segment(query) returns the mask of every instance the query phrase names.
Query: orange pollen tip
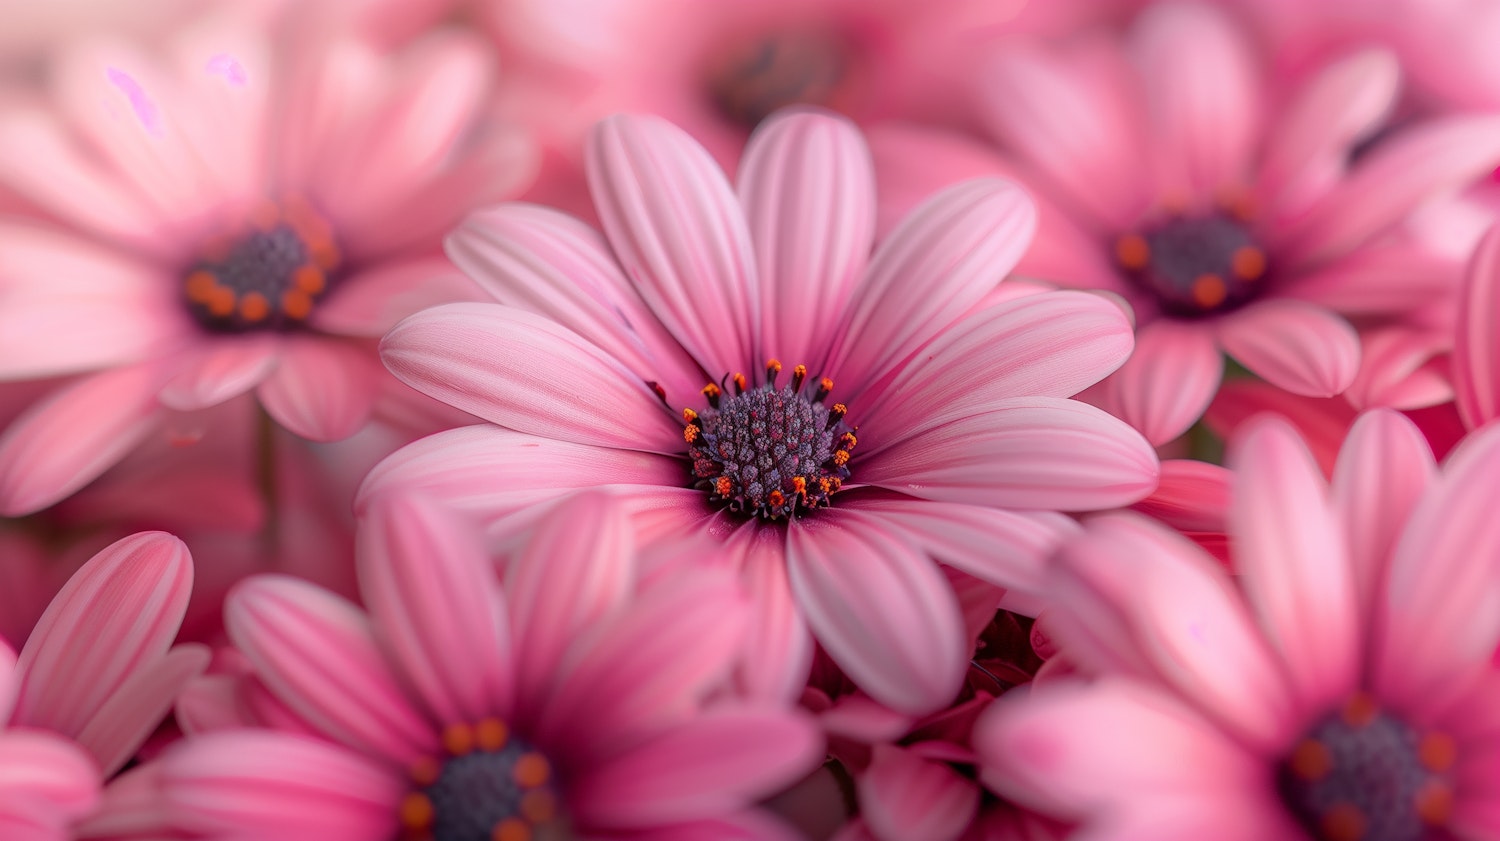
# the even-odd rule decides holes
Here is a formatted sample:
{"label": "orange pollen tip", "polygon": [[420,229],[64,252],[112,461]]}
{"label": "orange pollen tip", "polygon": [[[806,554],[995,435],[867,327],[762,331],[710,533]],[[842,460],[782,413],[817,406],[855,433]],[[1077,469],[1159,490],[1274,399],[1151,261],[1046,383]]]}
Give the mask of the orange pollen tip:
{"label": "orange pollen tip", "polygon": [[793,370],[794,376],[801,378],[805,378],[807,374],[807,369],[805,365],[798,364],[800,365],[795,366]]}
{"label": "orange pollen tip", "polygon": [[207,304],[213,295],[215,290],[218,286],[218,280],[212,273],[201,270],[190,273],[185,282],[185,290],[189,300],[201,304]]}
{"label": "orange pollen tip", "polygon": [[1120,237],[1116,240],[1114,250],[1116,260],[1123,268],[1136,271],[1146,268],[1149,263],[1151,254],[1149,245],[1145,238],[1138,234],[1129,234]]}
{"label": "orange pollen tip", "polygon": [[326,278],[322,270],[315,266],[305,265],[296,270],[293,280],[296,288],[310,295],[316,295],[322,292],[326,287]]}
{"label": "orange pollen tip", "polygon": [[1360,692],[1352,696],[1341,711],[1341,716],[1347,724],[1356,728],[1366,726],[1374,722],[1379,714],[1379,708],[1374,698],[1368,694]]}
{"label": "orange pollen tip", "polygon": [[834,382],[832,379],[825,377],[820,380],[820,388],[825,391],[832,391],[834,387]]}
{"label": "orange pollen tip", "polygon": [[689,425],[684,428],[683,436],[686,443],[691,444],[697,440],[699,432],[699,427],[695,425]]}
{"label": "orange pollen tip", "polygon": [[772,506],[779,507],[785,504],[785,495],[779,490],[774,490],[768,495],[767,499]]}
{"label": "orange pollen tip", "polygon": [[532,828],[524,821],[518,818],[507,818],[496,825],[491,833],[492,841],[532,841]]}
{"label": "orange pollen tip", "polygon": [[473,752],[475,745],[475,735],[473,729],[465,724],[453,724],[444,729],[442,736],[442,742],[445,749],[453,756],[463,756]]}
{"label": "orange pollen tip", "polygon": [[432,802],[426,795],[419,792],[413,792],[406,795],[399,808],[399,819],[402,826],[410,830],[424,830],[432,826],[435,818],[435,810]]}
{"label": "orange pollen tip", "polygon": [[733,381],[738,391],[743,392],[746,388],[747,383],[746,378],[742,373],[736,373],[733,377]]}
{"label": "orange pollen tip", "polygon": [[271,312],[270,302],[264,295],[258,292],[249,292],[242,297],[239,302],[239,312],[242,318],[250,322],[256,322],[265,319]]}
{"label": "orange pollen tip", "polygon": [[550,776],[550,766],[545,757],[537,753],[526,753],[517,759],[512,769],[512,776],[516,783],[525,788],[537,788],[545,784]]}
{"label": "orange pollen tip", "polygon": [[691,424],[698,418],[698,414],[691,408],[685,408],[683,411],[684,422]]}
{"label": "orange pollen tip", "polygon": [[805,496],[807,492],[807,485],[805,477],[797,476],[792,479],[795,492],[800,495]]}
{"label": "orange pollen tip", "polygon": [[237,299],[233,290],[224,286],[216,286],[205,303],[211,315],[219,317],[226,317],[232,314],[235,310]]}
{"label": "orange pollen tip", "polygon": [[1265,253],[1253,246],[1242,246],[1234,251],[1231,257],[1231,270],[1237,278],[1248,281],[1258,279],[1264,274],[1267,264]]}
{"label": "orange pollen tip", "polygon": [[841,438],[841,444],[843,445],[843,449],[852,450],[859,443],[853,433],[845,433]]}
{"label": "orange pollen tip", "polygon": [[1291,757],[1290,766],[1294,774],[1305,781],[1314,782],[1327,776],[1333,770],[1333,759],[1329,750],[1322,742],[1312,739],[1307,739],[1298,744]]}
{"label": "orange pollen tip", "polygon": [[848,413],[847,405],[842,403],[836,403],[831,407],[830,411],[835,414],[842,416]]}
{"label": "orange pollen tip", "polygon": [[1418,813],[1424,822],[1431,826],[1441,826],[1446,824],[1451,816],[1454,804],[1454,796],[1452,788],[1446,783],[1438,780],[1431,780],[1417,792],[1415,805]]}
{"label": "orange pollen tip", "polygon": [[1418,752],[1421,764],[1429,770],[1439,773],[1446,772],[1455,764],[1457,757],[1457,746],[1453,737],[1441,732],[1431,732],[1424,735],[1420,740]]}
{"label": "orange pollen tip", "polygon": [[825,477],[819,479],[819,486],[822,493],[826,494],[830,493],[833,487],[832,481],[829,478]]}
{"label": "orange pollen tip", "polygon": [[832,458],[835,465],[842,466],[846,465],[850,459],[850,453],[846,450],[838,450],[833,453]]}
{"label": "orange pollen tip", "polygon": [[1349,803],[1337,803],[1323,814],[1319,823],[1324,841],[1360,841],[1365,835],[1368,829],[1367,817],[1355,806]]}
{"label": "orange pollen tip", "polygon": [[709,382],[702,390],[703,394],[708,397],[715,397],[721,394],[720,388],[715,384]]}
{"label": "orange pollen tip", "polygon": [[495,718],[485,718],[478,723],[475,729],[476,740],[479,747],[486,751],[497,751],[504,747],[509,737],[508,729],[503,722]]}
{"label": "orange pollen tip", "polygon": [[440,761],[432,757],[424,757],[415,761],[409,770],[409,777],[416,784],[422,787],[426,787],[432,785],[440,778],[442,766]]}
{"label": "orange pollen tip", "polygon": [[1221,303],[1227,298],[1228,288],[1224,280],[1216,274],[1207,273],[1198,276],[1192,284],[1191,293],[1195,302],[1205,308],[1211,308]]}
{"label": "orange pollen tip", "polygon": [[782,365],[777,359],[771,359],[766,362],[766,367],[768,371],[774,374],[779,374],[782,370]]}
{"label": "orange pollen tip", "polygon": [[313,307],[312,298],[306,293],[296,288],[283,293],[280,302],[281,310],[290,317],[297,319],[304,319],[310,315]]}
{"label": "orange pollen tip", "polygon": [[721,497],[727,497],[732,493],[733,487],[732,480],[727,477],[721,476],[715,482],[715,491]]}
{"label": "orange pollen tip", "polygon": [[556,799],[551,792],[544,789],[540,789],[527,792],[522,797],[520,803],[520,810],[525,819],[534,825],[543,824],[553,819],[557,813]]}

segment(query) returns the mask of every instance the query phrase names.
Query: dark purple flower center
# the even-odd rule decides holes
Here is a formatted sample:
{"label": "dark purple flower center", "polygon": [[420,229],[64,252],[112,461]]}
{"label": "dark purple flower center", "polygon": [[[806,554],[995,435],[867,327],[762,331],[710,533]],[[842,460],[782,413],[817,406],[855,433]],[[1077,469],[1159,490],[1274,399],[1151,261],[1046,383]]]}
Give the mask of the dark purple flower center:
{"label": "dark purple flower center", "polygon": [[775,521],[831,504],[831,498],[851,475],[847,465],[857,441],[853,429],[844,422],[845,405],[825,403],[834,383],[824,377],[812,394],[802,391],[808,372],[801,364],[794,369],[791,383],[779,388],[775,384],[782,365],[771,359],[764,384],[748,389],[743,373],[732,376],[733,397],[725,395],[722,386],[710,383],[703,391],[709,405],[702,413],[684,409],[685,433],[694,486],[707,491],[712,502],[749,517]]}
{"label": "dark purple flower center", "polygon": [[267,203],[254,211],[246,228],[210,242],[184,276],[183,289],[187,308],[204,327],[215,332],[288,329],[303,324],[331,283],[330,273],[338,267],[341,259],[328,225],[302,202]]}
{"label": "dark purple flower center", "polygon": [[442,735],[447,758],[423,760],[412,769],[412,777],[419,788],[408,794],[401,807],[400,821],[411,841],[535,841],[558,825],[559,799],[551,766],[543,754],[509,733],[504,724],[495,719],[487,719],[474,726],[460,725],[449,726]]}
{"label": "dark purple flower center", "polygon": [[1322,841],[1436,841],[1449,837],[1441,832],[1453,808],[1453,784],[1449,773],[1457,760],[1454,739],[1440,732],[1419,733],[1402,720],[1379,709],[1368,695],[1356,695],[1340,710],[1317,722],[1279,766],[1277,784],[1284,802],[1312,838]]}
{"label": "dark purple flower center", "polygon": [[1252,235],[1245,222],[1226,212],[1212,212],[1198,215],[1177,215],[1118,238],[1113,245],[1116,264],[1137,286],[1152,294],[1166,314],[1177,316],[1199,316],[1230,310],[1251,300],[1264,285],[1268,257]]}
{"label": "dark purple flower center", "polygon": [[812,31],[786,31],[771,33],[730,47],[721,53],[709,71],[709,96],[725,117],[750,129],[772,112],[789,105],[806,104],[837,108],[847,86],[853,65],[854,51],[848,40],[830,32]]}

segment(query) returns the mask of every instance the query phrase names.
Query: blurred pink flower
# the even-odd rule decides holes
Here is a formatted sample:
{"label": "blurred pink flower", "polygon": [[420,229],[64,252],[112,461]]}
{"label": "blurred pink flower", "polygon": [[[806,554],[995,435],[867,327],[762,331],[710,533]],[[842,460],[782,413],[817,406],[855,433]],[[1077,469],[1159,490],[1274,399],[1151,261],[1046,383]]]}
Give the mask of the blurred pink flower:
{"label": "blurred pink flower", "polygon": [[1440,475],[1418,429],[1396,412],[1382,409],[1362,416],[1349,435],[1329,485],[1292,429],[1283,420],[1263,419],[1244,428],[1233,449],[1232,549],[1243,592],[1238,592],[1214,562],[1180,538],[1133,514],[1103,515],[1087,525],[1084,536],[1060,551],[1051,581],[1058,605],[1048,625],[1066,655],[1097,676],[1093,682],[1055,680],[1020,700],[999,700],[974,730],[985,782],[1004,795],[1038,809],[1087,823],[1089,838],[1341,839],[1486,839],[1500,831],[1495,770],[1500,759],[1499,677],[1490,662],[1500,636],[1500,526],[1489,503],[1500,490],[1500,431],[1483,432],[1461,446]]}
{"label": "blurred pink flower", "polygon": [[37,218],[0,223],[0,380],[81,374],[38,402],[0,437],[0,512],[13,515],[42,509],[89,482],[158,428],[166,411],[204,408],[253,389],[267,412],[288,429],[311,440],[341,439],[362,428],[383,386],[372,340],[399,318],[431,302],[466,298],[472,286],[435,252],[440,236],[471,208],[524,187],[534,167],[527,141],[483,121],[492,63],[480,43],[458,31],[433,31],[394,56],[324,26],[311,12],[274,32],[223,16],[193,22],[156,55],[110,41],[82,43],[64,54],[55,69],[51,110],[15,106],[0,113],[0,182],[40,208]]}
{"label": "blurred pink flower", "polygon": [[1066,398],[1102,378],[1128,354],[1130,329],[1119,307],[1103,297],[1075,292],[1045,292],[977,308],[1028,245],[1033,208],[1017,187],[995,179],[959,185],[920,208],[872,254],[874,199],[867,149],[849,121],[822,113],[790,112],[767,121],[751,141],[735,193],[709,155],[681,131],[654,117],[617,117],[600,124],[590,149],[590,179],[608,239],[575,219],[531,205],[507,205],[477,214],[450,238],[450,255],[503,304],[450,304],[410,317],[383,340],[382,357],[403,382],[494,424],[443,432],[407,447],[371,471],[363,493],[416,486],[495,525],[578,486],[619,486],[659,535],[674,539],[709,536],[713,553],[741,568],[761,607],[762,645],[745,675],[746,691],[791,700],[805,681],[813,635],[860,685],[892,707],[915,713],[943,707],[960,687],[966,650],[956,597],[933,557],[1002,586],[1026,588],[1068,520],[1043,510],[1093,510],[1129,504],[1155,487],[1158,461],[1140,436],[1102,411]]}
{"label": "blurred pink flower", "polygon": [[1379,129],[1398,96],[1398,67],[1393,55],[1372,48],[1344,56],[1284,94],[1263,70],[1246,33],[1225,13],[1205,4],[1161,3],[1147,8],[1123,38],[1082,37],[1049,48],[1017,41],[996,49],[989,71],[979,77],[980,111],[992,134],[1014,158],[915,128],[876,132],[873,141],[882,183],[892,182],[893,214],[931,185],[987,172],[1015,172],[1039,195],[1039,233],[1017,271],[1073,286],[1114,291],[1129,300],[1139,321],[1135,354],[1090,398],[1133,423],[1155,444],[1174,440],[1202,415],[1221,381],[1224,352],[1264,379],[1299,395],[1330,396],[1348,389],[1360,373],[1361,341],[1348,319],[1370,325],[1394,319],[1456,293],[1457,263],[1410,236],[1392,234],[1426,199],[1479,178],[1500,162],[1500,116],[1454,116],[1411,124],[1349,163],[1352,148]]}
{"label": "blurred pink flower", "polygon": [[[390,495],[373,502],[359,532],[359,581],[367,611],[298,579],[270,575],[243,584],[226,607],[229,632],[253,669],[258,704],[241,704],[232,677],[211,677],[185,696],[178,715],[194,736],[162,757],[165,806],[175,821],[208,837],[370,839],[391,837],[403,828],[444,838],[528,839],[560,822],[583,838],[714,838],[774,823],[751,808],[754,802],[813,770],[822,756],[821,738],[806,718],[773,704],[711,699],[723,689],[737,649],[748,642],[749,606],[730,576],[696,569],[648,578],[639,565],[623,508],[603,494],[586,494],[553,507],[505,568],[501,582],[472,529],[443,509],[418,499]],[[246,725],[288,732],[244,732]]]}

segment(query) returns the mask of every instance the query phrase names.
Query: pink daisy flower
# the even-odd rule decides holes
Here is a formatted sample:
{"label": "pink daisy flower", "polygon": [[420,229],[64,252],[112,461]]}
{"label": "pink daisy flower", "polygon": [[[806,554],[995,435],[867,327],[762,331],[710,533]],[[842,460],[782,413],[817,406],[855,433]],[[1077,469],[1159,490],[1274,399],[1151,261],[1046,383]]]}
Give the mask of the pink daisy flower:
{"label": "pink daisy flower", "polygon": [[1420,432],[1398,413],[1381,409],[1361,417],[1341,452],[1330,486],[1290,425],[1267,417],[1246,427],[1230,456],[1236,473],[1230,530],[1242,593],[1226,579],[1216,563],[1179,537],[1131,514],[1102,515],[1059,554],[1051,581],[1058,605],[1048,624],[1066,656],[1097,676],[1093,682],[1056,680],[1015,702],[1003,698],[976,727],[975,740],[990,787],[1022,803],[1089,824],[1088,838],[1310,839],[1314,841],[1470,841],[1495,837],[1500,825],[1496,809],[1500,678],[1490,662],[1499,641],[1500,530],[1489,503],[1500,489],[1500,433],[1484,432],[1464,444],[1439,474]]}
{"label": "pink daisy flower", "polygon": [[307,439],[345,438],[363,426],[383,386],[372,342],[399,317],[434,301],[454,300],[468,285],[435,251],[440,236],[468,209],[525,185],[533,164],[526,144],[499,132],[477,143],[492,67],[483,46],[459,32],[435,32],[390,56],[307,16],[292,35],[218,17],[188,26],[156,56],[110,41],[83,43],[62,56],[55,69],[51,110],[16,107],[0,112],[0,182],[39,207],[42,216],[0,223],[0,380],[80,374],[37,403],[0,437],[0,512],[11,515],[36,511],[74,492],[160,428],[169,410],[195,410],[252,390],[275,421]]}
{"label": "pink daisy flower", "polygon": [[[181,715],[192,730],[214,719],[228,731],[193,736],[161,760],[162,796],[173,823],[205,837],[383,840],[401,832],[442,841],[525,841],[564,829],[584,838],[727,838],[775,823],[751,805],[812,770],[822,757],[822,742],[811,722],[779,705],[708,699],[722,692],[736,648],[747,642],[749,606],[731,577],[689,570],[648,577],[638,564],[623,510],[606,495],[590,493],[551,509],[498,578],[471,528],[428,501],[387,496],[373,504],[359,534],[359,575],[365,610],[301,580],[276,576],[252,579],[231,596],[225,624],[272,700],[269,715],[201,702]],[[239,730],[236,722],[290,732]]]}
{"label": "pink daisy flower", "polygon": [[998,48],[980,86],[980,114],[1013,161],[909,128],[876,136],[878,168],[902,190],[981,172],[1016,171],[1037,193],[1041,207],[1038,238],[1019,270],[1068,285],[1114,291],[1130,301],[1139,323],[1134,357],[1100,389],[1099,402],[1137,426],[1154,444],[1168,443],[1201,417],[1222,378],[1224,352],[1276,386],[1303,395],[1330,396],[1349,388],[1360,368],[1361,345],[1350,319],[1366,325],[1396,319],[1456,289],[1455,264],[1412,237],[1392,234],[1425,199],[1478,178],[1500,162],[1500,116],[1456,116],[1410,125],[1349,164],[1351,149],[1378,129],[1398,96],[1398,66],[1391,55],[1371,48],[1327,65],[1288,92],[1262,71],[1246,33],[1221,11],[1202,4],[1153,4],[1121,38],[1083,38],[1051,48],[1017,42]]}
{"label": "pink daisy flower", "polygon": [[534,206],[505,205],[472,217],[450,240],[451,256],[503,304],[458,304],[430,309],[399,324],[381,344],[385,362],[405,383],[494,424],[440,433],[401,450],[370,473],[364,495],[392,487],[418,487],[494,525],[575,487],[619,486],[643,512],[643,529],[663,538],[708,537],[759,596],[763,639],[743,677],[746,691],[791,700],[805,681],[814,638],[868,692],[904,712],[927,712],[945,705],[961,683],[966,646],[954,593],[932,558],[1004,586],[1027,588],[1067,519],[1032,509],[1091,510],[1129,504],[1155,487],[1158,461],[1140,436],[1102,411],[1066,398],[1111,372],[1129,352],[1130,327],[1114,302],[1079,292],[1049,292],[981,306],[1029,242],[1033,209],[1019,189],[997,179],[964,184],[932,199],[870,254],[873,240],[873,179],[862,137],[848,121],[820,113],[788,113],[768,121],[749,143],[736,194],[707,153],[680,130],[654,117],[617,117],[600,124],[590,147],[590,179],[608,239],[575,219]]}

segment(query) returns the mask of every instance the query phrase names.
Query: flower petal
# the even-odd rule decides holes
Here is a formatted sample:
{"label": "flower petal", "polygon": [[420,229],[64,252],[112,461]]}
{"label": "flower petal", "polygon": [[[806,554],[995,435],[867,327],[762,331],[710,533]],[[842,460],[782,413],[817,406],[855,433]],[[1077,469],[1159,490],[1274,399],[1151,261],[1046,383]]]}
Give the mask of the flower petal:
{"label": "flower petal", "polygon": [[399,378],[428,395],[504,427],[548,437],[561,437],[601,446],[677,453],[683,449],[682,427],[648,385],[619,362],[567,328],[532,312],[494,304],[453,304],[427,310],[403,321],[382,341],[381,354],[387,366]]}
{"label": "flower petal", "polygon": [[271,731],[246,730],[207,734],[183,742],[162,760],[162,797],[184,825],[208,837],[275,838],[285,841],[366,841],[389,834],[409,784],[401,776],[365,758],[325,742]]}
{"label": "flower petal", "polygon": [[1022,188],[1000,179],[979,179],[954,186],[928,200],[904,220],[879,246],[830,352],[827,373],[853,385],[847,402],[854,402],[860,390],[876,382],[974,305],[1009,273],[1032,239],[1036,220],[1034,207]]}
{"label": "flower petal", "polygon": [[759,125],[745,149],[737,181],[760,271],[763,351],[792,365],[805,364],[813,371],[824,370],[827,341],[861,279],[873,245],[875,218],[875,178],[870,152],[858,129],[848,119],[820,112],[791,111],[772,116]]}
{"label": "flower petal", "polygon": [[427,308],[447,303],[486,300],[480,287],[446,260],[439,257],[421,257],[407,260],[392,259],[342,280],[314,309],[307,323],[321,331],[340,336],[380,338],[403,318]]}
{"label": "flower petal", "polygon": [[369,352],[346,342],[322,337],[297,337],[288,339],[279,367],[258,387],[257,394],[266,411],[280,424],[299,436],[315,441],[335,441],[350,437],[364,425],[372,409],[379,386],[376,378],[383,374]]}
{"label": "flower petal", "polygon": [[1500,415],[1500,333],[1493,316],[1500,306],[1500,226],[1490,230],[1474,251],[1464,278],[1458,315],[1452,361],[1454,387],[1457,405],[1466,424],[1473,429]]}
{"label": "flower petal", "polygon": [[720,707],[697,716],[597,768],[587,770],[570,791],[570,809],[580,822],[603,827],[642,827],[715,816],[748,805],[787,786],[814,769],[823,757],[822,736],[807,718],[773,709]]}
{"label": "flower petal", "polygon": [[1266,300],[1233,313],[1218,325],[1218,339],[1224,350],[1251,371],[1278,387],[1299,395],[1318,397],[1331,397],[1345,391],[1359,370],[1360,348],[1358,336],[1350,324],[1341,317],[1321,307],[1290,300]]}
{"label": "flower petal", "polygon": [[276,341],[267,335],[218,339],[192,350],[188,359],[159,392],[159,400],[170,408],[187,411],[210,407],[242,394],[260,383],[274,370],[280,358]]}
{"label": "flower petal", "polygon": [[1451,256],[1437,253],[1422,243],[1397,242],[1368,246],[1297,277],[1277,291],[1288,297],[1324,307],[1349,317],[1367,316],[1393,318],[1404,318],[1437,298],[1455,296],[1461,279]]}
{"label": "flower petal", "polygon": [[877,700],[898,711],[919,714],[935,711],[953,700],[962,680],[968,648],[956,598],[950,585],[925,554],[898,534],[863,527],[833,509],[819,517],[795,522],[789,530],[788,563],[792,590],[816,639],[851,680]]}
{"label": "flower petal", "polygon": [[1500,634],[1500,592],[1494,560],[1500,550],[1500,522],[1488,501],[1500,487],[1500,427],[1489,426],[1469,437],[1451,456],[1440,477],[1418,501],[1396,543],[1384,592],[1378,595],[1372,669],[1376,689],[1385,698],[1418,710],[1434,708],[1451,698],[1479,670],[1488,667]]}
{"label": "flower petal", "polygon": [[900,429],[917,424],[937,407],[1032,395],[1069,398],[1098,382],[1121,365],[1132,351],[1132,327],[1117,305],[1096,295],[1069,290],[1032,295],[992,306],[963,319],[934,340],[869,403],[853,407],[866,429]]}
{"label": "flower petal", "polygon": [[35,404],[0,435],[0,515],[20,516],[40,510],[70,495],[116,463],[156,428],[161,410],[155,395],[163,377],[152,367],[136,366],[102,372],[71,383]]}
{"label": "flower petal", "polygon": [[980,792],[975,782],[962,776],[948,763],[927,760],[909,751],[891,745],[877,744],[874,749],[870,766],[858,781],[861,816],[878,839],[923,839],[927,841],[956,841],[973,819],[978,809]]}
{"label": "flower petal", "polygon": [[807,684],[814,656],[813,640],[791,590],[787,571],[785,537],[775,530],[762,528],[755,522],[740,526],[726,542],[722,552],[738,554],[741,580],[753,603],[747,636],[757,642],[744,647],[734,677],[742,698],[781,704],[794,704]]}
{"label": "flower petal", "polygon": [[1140,500],[1156,487],[1160,466],[1154,451],[1138,433],[1106,412],[1078,401],[1044,397],[998,399],[979,405],[966,404],[933,415],[923,425],[903,430],[900,438],[873,442],[873,451],[859,454],[855,467],[857,480],[922,498],[1007,508],[1079,511],[1119,507]]}
{"label": "flower petal", "polygon": [[306,581],[280,575],[260,575],[237,586],[225,602],[224,626],[238,649],[254,664],[257,676],[287,705],[329,737],[366,754],[404,768],[438,748],[436,730],[416,712],[383,657],[369,620],[355,605]]}
{"label": "flower petal", "polygon": [[514,202],[475,213],[447,238],[448,255],[498,302],[543,315],[583,337],[644,380],[660,382],[673,405],[722,374],[708,377],[660,322],[625,276],[603,237],[586,223],[550,208]]}
{"label": "flower petal", "polygon": [[385,494],[366,508],[357,533],[356,552],[360,592],[387,656],[438,723],[472,723],[490,716],[509,714],[514,685],[508,620],[493,571],[474,528],[454,514],[418,495]]}
{"label": "flower petal", "polygon": [[613,449],[539,437],[483,424],[438,433],[408,445],[378,464],[365,479],[356,499],[356,511],[362,511],[374,496],[396,489],[420,492],[467,515],[477,517],[493,537],[505,531],[500,524],[509,517],[577,489],[623,485],[653,489],[682,487],[685,483],[683,464],[680,459],[629,450]]}
{"label": "flower petal", "polygon": [[[110,699],[139,669],[148,668],[165,654],[178,633],[193,584],[192,560],[184,543],[164,532],[143,532],[117,541],[99,552],[79,569],[51,602],[21,652],[17,667],[22,683],[12,720],[19,724],[47,728],[76,739],[108,709]],[[107,724],[124,729],[154,726],[157,722],[113,721]]]}
{"label": "flower petal", "polygon": [[[538,712],[533,705],[543,697],[573,640],[593,625],[602,622],[629,603],[637,584],[636,540],[622,506],[607,493],[586,490],[550,505],[505,569],[505,597],[510,613],[520,697],[518,701],[532,716]],[[589,529],[579,529],[577,524],[587,522]]]}
{"label": "flower petal", "polygon": [[723,173],[707,152],[683,131],[655,116],[619,115],[600,122],[590,137],[587,156],[589,184],[605,231],[618,258],[659,320],[710,374],[732,372],[759,361],[756,356],[758,282],[752,246],[743,213]]}
{"label": "flower petal", "polygon": [[1221,10],[1207,4],[1169,3],[1150,6],[1137,20],[1130,37],[1132,56],[1141,73],[1146,108],[1153,125],[1153,145],[1166,182],[1193,195],[1210,194],[1243,179],[1261,133],[1260,73],[1246,35]]}
{"label": "flower petal", "polygon": [[[101,781],[99,772],[89,756],[70,741],[50,733],[11,728],[0,731],[0,805],[0,829],[10,829],[6,819],[21,818],[52,827],[52,832],[32,837],[49,841],[64,841],[72,836],[66,826],[84,818],[98,804]],[[14,837],[7,831],[6,838]]]}
{"label": "flower petal", "polygon": [[98,710],[96,714],[74,738],[97,760],[105,778],[114,776],[136,753],[167,716],[184,686],[208,667],[211,654],[205,646],[186,643],[144,665],[128,676]]}
{"label": "flower petal", "polygon": [[1491,171],[1500,160],[1500,115],[1463,115],[1432,118],[1405,130],[1374,149],[1328,195],[1296,220],[1284,247],[1287,260],[1307,264],[1347,253],[1409,216],[1421,202],[1445,190],[1468,184]]}
{"label": "flower petal", "polygon": [[1334,704],[1353,691],[1360,672],[1362,641],[1354,579],[1345,539],[1332,510],[1328,487],[1319,468],[1293,427],[1281,418],[1269,417],[1251,421],[1236,434],[1227,462],[1236,475],[1229,515],[1235,566],[1242,576],[1242,584],[1263,625],[1265,634],[1286,663],[1292,685],[1309,709]]}
{"label": "flower petal", "polygon": [[1421,431],[1404,416],[1392,410],[1377,410],[1361,415],[1350,430],[1338,456],[1331,484],[1332,501],[1343,530],[1353,568],[1363,627],[1373,627],[1376,605],[1388,572],[1392,552],[1414,509],[1437,474],[1431,449]]}
{"label": "flower petal", "polygon": [[1134,352],[1122,368],[1104,382],[1099,394],[1100,405],[1141,432],[1152,445],[1161,446],[1183,435],[1204,413],[1218,388],[1223,372],[1223,360],[1212,332],[1192,324],[1162,318],[1143,327],[1137,332]]}

